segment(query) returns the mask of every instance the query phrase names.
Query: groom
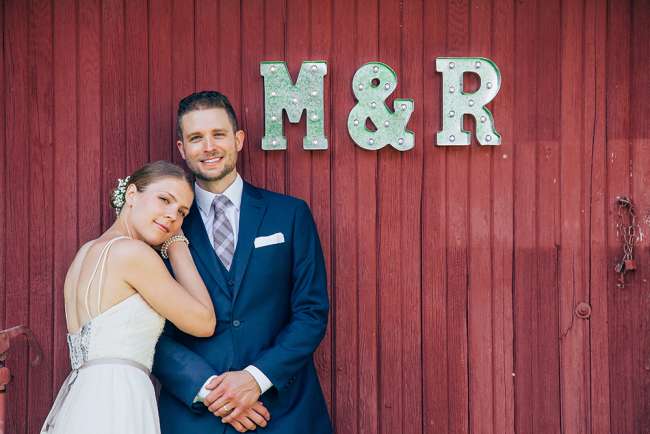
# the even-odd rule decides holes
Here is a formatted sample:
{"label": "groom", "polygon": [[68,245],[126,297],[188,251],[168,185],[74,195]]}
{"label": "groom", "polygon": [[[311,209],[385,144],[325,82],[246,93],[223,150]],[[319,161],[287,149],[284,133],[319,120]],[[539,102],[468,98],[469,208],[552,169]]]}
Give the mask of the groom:
{"label": "groom", "polygon": [[206,91],[192,94],[180,101],[178,111],[178,151],[196,177],[195,201],[183,225],[196,266],[210,292],[218,318],[218,325],[212,338],[198,338],[185,335],[168,322],[157,346],[153,372],[162,384],[159,407],[162,434],[199,434],[230,433],[263,427],[263,433],[330,434],[332,428],[312,357],[325,332],[329,307],[326,286],[326,274],[320,242],[310,210],[304,201],[258,188],[243,181],[236,170],[237,157],[244,144],[245,134],[239,130],[235,113],[227,98],[218,92]]}

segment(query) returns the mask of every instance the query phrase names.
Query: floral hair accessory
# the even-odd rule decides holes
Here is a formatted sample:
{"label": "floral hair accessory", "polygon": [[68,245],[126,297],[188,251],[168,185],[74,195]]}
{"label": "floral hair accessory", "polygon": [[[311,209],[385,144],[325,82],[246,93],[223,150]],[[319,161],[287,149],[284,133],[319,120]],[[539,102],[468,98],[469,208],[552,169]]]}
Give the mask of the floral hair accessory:
{"label": "floral hair accessory", "polygon": [[111,197],[112,201],[112,204],[116,211],[116,215],[120,213],[125,203],[126,190],[129,183],[130,176],[128,176],[123,179],[118,178],[117,182],[117,186],[114,190]]}

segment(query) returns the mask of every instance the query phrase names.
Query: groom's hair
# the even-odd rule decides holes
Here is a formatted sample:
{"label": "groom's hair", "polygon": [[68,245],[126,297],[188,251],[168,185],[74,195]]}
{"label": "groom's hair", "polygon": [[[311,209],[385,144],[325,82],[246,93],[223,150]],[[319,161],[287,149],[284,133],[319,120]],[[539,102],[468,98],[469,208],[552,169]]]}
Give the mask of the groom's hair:
{"label": "groom's hair", "polygon": [[177,134],[178,140],[183,141],[183,135],[181,123],[182,116],[187,113],[192,111],[219,108],[225,109],[235,133],[238,129],[238,124],[235,112],[227,97],[219,92],[215,91],[199,91],[191,94],[182,99],[179,103],[177,114]]}

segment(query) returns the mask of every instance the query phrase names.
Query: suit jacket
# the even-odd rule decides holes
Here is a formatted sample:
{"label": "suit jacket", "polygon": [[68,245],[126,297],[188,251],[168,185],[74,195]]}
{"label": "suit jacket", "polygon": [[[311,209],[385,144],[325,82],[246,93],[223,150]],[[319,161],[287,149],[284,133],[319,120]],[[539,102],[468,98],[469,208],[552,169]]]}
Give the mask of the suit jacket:
{"label": "suit jacket", "polygon": [[[267,427],[259,432],[288,434],[295,433],[327,434],[333,431],[313,361],[313,354],[325,334],[329,308],[324,260],[316,228],[310,210],[304,201],[258,188],[244,182],[241,206],[238,241],[230,273],[225,272],[211,245],[196,203],[192,207],[183,225],[184,232],[190,241],[190,250],[199,271],[210,293],[217,315],[218,322],[214,335],[208,338],[192,337],[181,332],[168,322],[157,346],[153,369],[162,386],[159,402],[159,410],[162,434],[194,434],[235,433],[234,429],[209,412],[202,403],[192,402],[206,380],[212,375],[244,368],[252,364],[262,371],[275,385],[259,398],[272,414]],[[283,234],[284,242],[255,248],[254,243],[256,237],[279,233]]]}

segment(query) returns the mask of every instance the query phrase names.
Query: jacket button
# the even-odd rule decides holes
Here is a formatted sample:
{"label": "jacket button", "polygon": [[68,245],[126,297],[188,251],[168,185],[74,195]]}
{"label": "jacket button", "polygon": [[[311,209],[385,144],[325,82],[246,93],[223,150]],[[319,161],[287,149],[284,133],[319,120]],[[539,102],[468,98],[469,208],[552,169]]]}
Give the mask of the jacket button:
{"label": "jacket button", "polygon": [[233,327],[239,327],[240,325],[241,324],[239,320],[234,320],[232,323]]}
{"label": "jacket button", "polygon": [[234,286],[234,281],[232,280],[228,280],[227,283],[228,286],[230,287]]}

